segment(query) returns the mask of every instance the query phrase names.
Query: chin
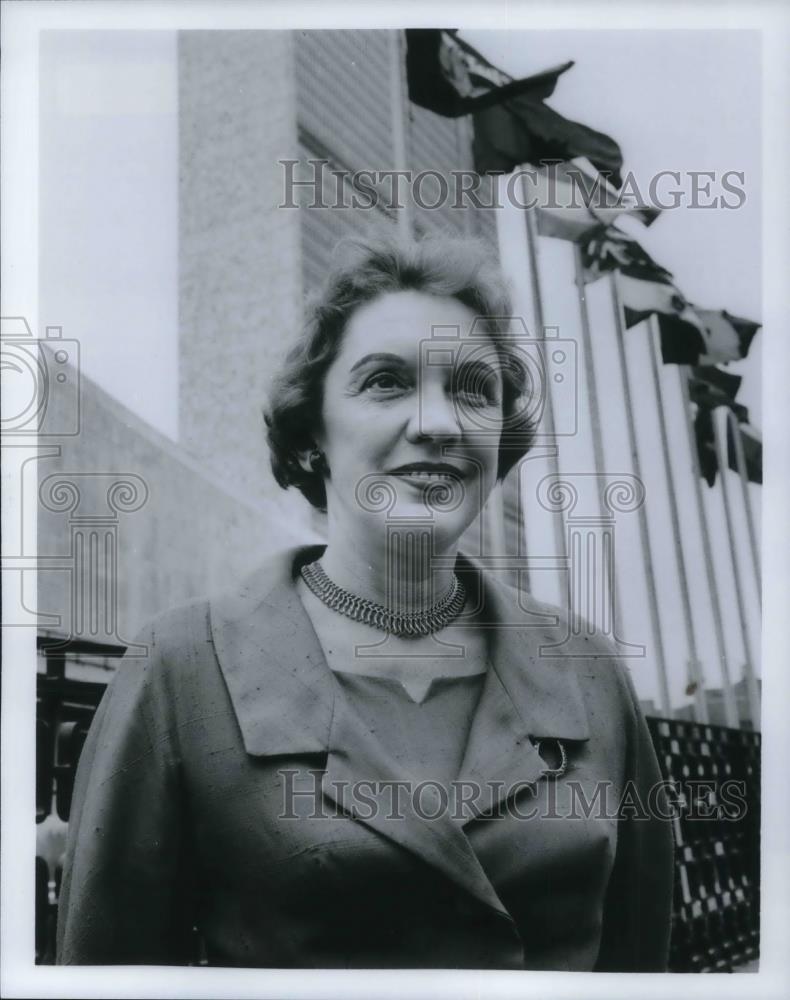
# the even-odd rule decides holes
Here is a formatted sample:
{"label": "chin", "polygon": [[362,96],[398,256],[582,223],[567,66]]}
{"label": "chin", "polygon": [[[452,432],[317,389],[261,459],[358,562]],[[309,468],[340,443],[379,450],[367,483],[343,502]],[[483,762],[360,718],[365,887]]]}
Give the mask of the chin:
{"label": "chin", "polygon": [[480,510],[468,511],[461,510],[447,511],[428,507],[422,500],[403,499],[394,504],[386,511],[368,513],[364,518],[367,529],[380,532],[383,539],[387,535],[400,535],[404,537],[410,534],[418,535],[425,533],[433,534],[437,541],[445,548],[459,538],[473,522]]}
{"label": "chin", "polygon": [[427,490],[405,483],[394,484],[391,479],[370,475],[363,478],[364,488],[357,490],[353,498],[349,496],[342,505],[350,513],[354,510],[354,519],[365,532],[381,532],[382,539],[388,535],[398,534],[405,538],[410,532],[434,534],[434,547],[446,549],[456,543],[481,512],[482,508],[479,482],[469,481],[449,489],[444,485],[439,485],[434,489]]}
{"label": "chin", "polygon": [[[451,514],[440,512],[434,512],[427,517],[423,512],[422,524],[433,537],[433,546],[435,550],[445,550],[456,545],[465,532],[475,520],[479,512],[477,510],[470,512],[455,511]],[[402,525],[401,530],[409,530],[408,521]],[[418,520],[416,515],[413,527],[417,528]]]}

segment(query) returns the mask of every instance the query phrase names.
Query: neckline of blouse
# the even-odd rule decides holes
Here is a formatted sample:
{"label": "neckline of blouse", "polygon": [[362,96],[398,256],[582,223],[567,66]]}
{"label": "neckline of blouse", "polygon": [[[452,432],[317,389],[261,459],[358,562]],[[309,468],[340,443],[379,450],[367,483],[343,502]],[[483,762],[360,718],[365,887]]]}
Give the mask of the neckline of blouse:
{"label": "neckline of blouse", "polygon": [[467,674],[435,675],[424,678],[412,678],[408,681],[388,673],[369,674],[358,671],[332,667],[330,668],[334,674],[355,678],[359,677],[388,685],[393,685],[402,692],[413,702],[417,704],[424,704],[434,692],[436,687],[445,686],[445,682],[453,683],[465,681],[474,682],[478,685],[484,681],[489,668],[487,663],[485,670]]}

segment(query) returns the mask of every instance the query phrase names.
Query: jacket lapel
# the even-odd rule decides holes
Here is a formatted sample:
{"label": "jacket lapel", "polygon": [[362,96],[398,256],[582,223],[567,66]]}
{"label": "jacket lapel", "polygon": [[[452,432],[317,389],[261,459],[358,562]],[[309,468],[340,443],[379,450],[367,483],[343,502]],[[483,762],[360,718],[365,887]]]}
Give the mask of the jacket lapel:
{"label": "jacket lapel", "polygon": [[[447,802],[442,802],[435,789],[427,788],[419,799],[412,793],[418,783],[396,766],[344,697],[337,696],[330,737],[330,748],[323,780],[323,792],[357,820],[411,852],[440,871],[487,906],[505,915],[507,911],[497,895],[460,825],[453,819]],[[408,782],[403,794],[397,796],[393,782]],[[361,790],[365,796],[364,807],[359,807],[360,796],[354,790]],[[431,800],[430,791],[436,792],[436,800]]]}
{"label": "jacket lapel", "polygon": [[[326,796],[360,822],[434,866],[489,907],[507,914],[462,830],[446,812],[435,819],[426,819],[415,810],[411,793],[396,800],[404,819],[390,820],[391,799],[385,783],[410,780],[410,776],[397,769],[339,691],[338,684],[327,663],[310,620],[293,585],[294,562],[308,562],[320,555],[322,546],[281,553],[245,581],[240,590],[211,601],[212,638],[247,753],[257,756],[322,752],[328,753],[322,787]],[[354,792],[365,781],[364,795],[375,800],[374,809],[358,809]]]}
{"label": "jacket lapel", "polygon": [[477,586],[483,616],[490,628],[490,667],[471,727],[458,778],[458,782],[471,782],[474,789],[465,822],[492,809],[505,800],[514,786],[534,783],[541,779],[547,766],[529,737],[549,737],[578,741],[589,740],[589,728],[572,661],[545,659],[539,654],[541,645],[556,643],[558,637],[546,623],[547,609],[524,594],[519,596],[469,559],[462,559],[462,568],[470,588]]}
{"label": "jacket lapel", "polygon": [[[383,783],[411,780],[392,763],[343,696],[294,585],[294,565],[318,559],[324,546],[311,546],[279,554],[246,580],[241,589],[211,601],[211,636],[248,754],[257,756],[327,752],[327,762],[323,782],[324,794],[359,821],[434,866],[490,908],[507,914],[460,825],[446,810],[433,820],[419,814],[409,793],[397,800],[404,820],[389,820],[392,794]],[[540,642],[557,640],[543,625],[511,626],[524,615],[514,593],[472,562],[459,556],[459,569],[484,597],[486,612],[492,622],[491,665],[470,730],[459,779],[476,783],[481,791],[472,804],[476,816],[500,802],[513,782],[538,781],[546,766],[528,738],[533,735],[586,740],[589,734],[575,678],[560,660],[542,661],[537,652]],[[356,809],[353,791],[360,781],[374,784],[364,792],[375,804],[374,808]],[[546,614],[536,606],[535,616],[545,622]]]}
{"label": "jacket lapel", "polygon": [[323,545],[279,553],[246,580],[240,590],[229,592],[210,602],[211,633],[218,660],[225,680],[247,753],[254,755],[325,752],[328,745],[334,698],[332,678],[317,637],[295,589],[292,575],[295,558],[307,563],[320,555]]}

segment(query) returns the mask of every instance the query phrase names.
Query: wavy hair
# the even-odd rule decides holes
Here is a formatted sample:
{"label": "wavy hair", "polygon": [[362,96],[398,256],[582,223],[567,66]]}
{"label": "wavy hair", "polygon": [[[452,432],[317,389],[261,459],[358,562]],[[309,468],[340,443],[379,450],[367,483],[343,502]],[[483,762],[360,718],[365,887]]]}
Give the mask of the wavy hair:
{"label": "wavy hair", "polygon": [[457,299],[479,318],[480,328],[490,335],[498,353],[503,383],[503,412],[505,431],[500,438],[497,478],[501,480],[531,447],[535,429],[530,407],[524,405],[528,378],[522,358],[515,349],[511,332],[511,298],[503,276],[494,262],[494,250],[483,241],[435,234],[408,241],[395,234],[384,233],[373,236],[346,240],[338,245],[330,271],[320,292],[309,302],[303,330],[274,378],[269,403],[264,412],[273,475],[282,488],[294,486],[319,510],[327,509],[323,470],[305,470],[298,459],[313,448],[323,403],[324,376],[339,352],[344,330],[356,308],[388,293],[408,290]]}

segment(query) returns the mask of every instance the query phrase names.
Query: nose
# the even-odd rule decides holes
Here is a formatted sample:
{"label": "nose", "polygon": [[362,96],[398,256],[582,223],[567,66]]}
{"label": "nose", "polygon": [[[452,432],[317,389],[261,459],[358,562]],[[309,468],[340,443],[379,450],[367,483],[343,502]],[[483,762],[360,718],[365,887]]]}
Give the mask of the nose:
{"label": "nose", "polygon": [[462,435],[462,428],[456,402],[446,388],[437,384],[422,385],[420,391],[416,396],[416,406],[408,425],[407,434],[408,440],[433,439],[445,441],[459,440]]}

